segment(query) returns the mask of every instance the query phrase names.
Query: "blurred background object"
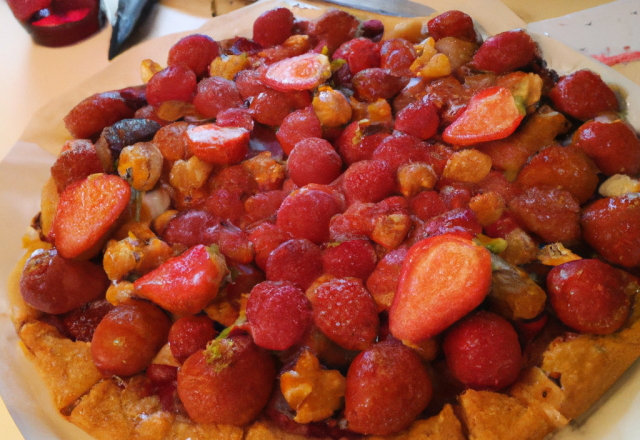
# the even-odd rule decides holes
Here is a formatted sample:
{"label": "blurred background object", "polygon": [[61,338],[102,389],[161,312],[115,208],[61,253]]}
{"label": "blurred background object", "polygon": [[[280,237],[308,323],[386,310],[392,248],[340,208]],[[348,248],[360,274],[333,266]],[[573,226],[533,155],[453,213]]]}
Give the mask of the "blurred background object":
{"label": "blurred background object", "polygon": [[104,17],[99,0],[7,0],[14,15],[20,23],[31,35],[35,43],[49,47],[61,47],[76,43],[98,32],[104,24]]}

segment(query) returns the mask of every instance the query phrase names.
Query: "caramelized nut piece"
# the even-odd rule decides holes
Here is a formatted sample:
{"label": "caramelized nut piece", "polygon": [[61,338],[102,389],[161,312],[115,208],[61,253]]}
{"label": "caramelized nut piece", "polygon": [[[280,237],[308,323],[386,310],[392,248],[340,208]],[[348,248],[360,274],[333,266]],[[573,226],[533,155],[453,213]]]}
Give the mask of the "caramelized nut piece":
{"label": "caramelized nut piece", "polygon": [[434,188],[437,181],[437,176],[431,165],[420,162],[416,162],[403,165],[397,170],[397,180],[400,191],[405,197],[410,198],[424,190],[430,190]]}
{"label": "caramelized nut piece", "polygon": [[474,212],[478,221],[483,227],[491,224],[497,221],[502,215],[506,209],[506,205],[503,198],[497,193],[492,191],[482,194],[478,194],[470,199],[469,206]]}
{"label": "caramelized nut piece", "polygon": [[474,149],[459,151],[453,154],[448,160],[443,173],[443,177],[460,182],[477,183],[484,179],[491,171],[492,161],[491,157]]}
{"label": "caramelized nut piece", "polygon": [[196,156],[193,156],[186,161],[181,160],[176,161],[171,169],[170,176],[170,184],[183,192],[187,192],[202,187],[206,182],[214,166],[197,158]]}
{"label": "caramelized nut piece", "polygon": [[322,420],[330,416],[341,407],[341,401],[345,393],[346,379],[336,370],[326,370],[321,367],[317,358],[308,350],[304,350],[298,359],[293,369],[282,374],[280,381],[281,390],[285,398],[291,407],[296,410],[295,422],[306,423]]}
{"label": "caramelized nut piece", "polygon": [[617,174],[610,177],[600,185],[598,192],[604,197],[616,197],[635,192],[640,192],[640,180],[621,174]]}
{"label": "caramelized nut piece", "polygon": [[228,80],[233,80],[236,74],[241,71],[249,68],[251,64],[248,58],[245,54],[240,55],[223,55],[214,59],[211,63],[209,67],[210,76],[217,76],[222,77]]}
{"label": "caramelized nut piece", "polygon": [[131,186],[138,191],[149,191],[154,187],[160,176],[162,169],[163,161],[163,157],[159,149],[152,142],[140,142],[130,146],[125,147],[121,152],[118,166],[118,172],[120,176],[124,178],[129,177]]}
{"label": "caramelized nut piece", "polygon": [[146,59],[142,61],[140,68],[140,73],[143,84],[147,84],[153,75],[163,70],[160,64],[157,63],[150,59]]}
{"label": "caramelized nut piece", "polygon": [[351,120],[352,111],[349,103],[344,95],[328,86],[321,86],[318,90],[317,94],[313,99],[312,103],[314,111],[323,126],[330,127],[338,127],[343,125]]}

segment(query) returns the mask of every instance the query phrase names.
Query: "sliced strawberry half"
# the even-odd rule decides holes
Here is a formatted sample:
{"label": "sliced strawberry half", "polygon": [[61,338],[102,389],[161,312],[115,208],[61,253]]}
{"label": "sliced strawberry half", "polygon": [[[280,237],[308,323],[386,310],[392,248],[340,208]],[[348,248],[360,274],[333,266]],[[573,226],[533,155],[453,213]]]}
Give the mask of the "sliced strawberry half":
{"label": "sliced strawberry half", "polygon": [[514,132],[525,115],[524,107],[518,104],[509,90],[503,87],[491,87],[480,92],[471,99],[464,113],[444,130],[443,139],[450,144],[464,146],[505,138]]}
{"label": "sliced strawberry half", "polygon": [[267,86],[280,91],[289,91],[310,90],[316,88],[327,80],[331,75],[331,67],[330,62],[327,56],[315,53],[307,53],[302,55],[282,60],[268,67],[264,75],[263,81]]}
{"label": "sliced strawberry half", "polygon": [[483,301],[489,291],[492,276],[491,257],[489,251],[482,247],[476,245],[470,240],[450,233],[426,238],[411,247],[404,261],[396,293],[389,314],[390,331],[395,337],[416,343],[437,335],[474,309]]}
{"label": "sliced strawberry half", "polygon": [[130,201],[131,191],[129,184],[118,176],[99,173],[90,175],[84,179],[70,185],[61,193],[52,232],[58,252],[63,258],[72,259],[89,259],[97,254]]}
{"label": "sliced strawberry half", "polygon": [[249,149],[250,135],[249,131],[243,128],[235,127],[221,127],[214,124],[206,124],[202,125],[189,127],[185,134],[188,147],[195,156],[206,162],[217,165],[231,165],[241,162],[245,157]]}
{"label": "sliced strawberry half", "polygon": [[178,315],[192,315],[199,312],[217,296],[220,283],[227,272],[227,268],[222,256],[202,245],[198,245],[189,249],[179,256],[167,261],[157,268],[135,281],[134,286],[136,295],[146,298],[168,311]]}

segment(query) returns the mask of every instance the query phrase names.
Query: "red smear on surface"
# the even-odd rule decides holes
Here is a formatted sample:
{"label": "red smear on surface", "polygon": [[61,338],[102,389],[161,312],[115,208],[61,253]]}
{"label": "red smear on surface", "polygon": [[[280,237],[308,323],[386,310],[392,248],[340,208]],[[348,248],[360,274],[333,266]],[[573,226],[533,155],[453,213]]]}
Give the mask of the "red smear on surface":
{"label": "red smear on surface", "polygon": [[633,51],[631,52],[626,52],[621,54],[610,56],[602,54],[600,55],[592,55],[592,57],[601,62],[609,66],[621,63],[626,63],[638,60],[640,60],[640,51]]}

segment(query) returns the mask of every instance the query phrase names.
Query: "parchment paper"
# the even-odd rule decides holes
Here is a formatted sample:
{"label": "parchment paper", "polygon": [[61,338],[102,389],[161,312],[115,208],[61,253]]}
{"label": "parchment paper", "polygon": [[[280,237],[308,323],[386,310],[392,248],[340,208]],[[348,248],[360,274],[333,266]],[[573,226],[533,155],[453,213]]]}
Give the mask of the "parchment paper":
{"label": "parchment paper", "polygon": [[[169,47],[187,33],[166,36],[140,44],[117,58],[107,68],[66,95],[44,107],[36,113],[21,138],[0,165],[0,301],[0,392],[8,409],[26,440],[90,440],[89,436],[65,420],[57,413],[45,388],[35,369],[22,353],[10,319],[6,285],[10,273],[22,254],[21,239],[34,215],[39,211],[40,189],[49,176],[49,169],[62,145],[69,136],[61,122],[64,115],[81,100],[94,93],[140,84],[139,67],[142,60],[148,57],[164,65]],[[590,439],[637,439],[640,429],[640,370],[637,362],[603,398],[590,413],[554,437],[565,440]],[[621,95],[627,103],[629,118],[636,129],[640,129],[640,87],[608,67],[544,36],[534,36],[551,68],[562,74],[586,67],[598,72],[608,82],[619,86]],[[421,0],[439,12],[457,8],[471,15],[487,36],[514,28],[523,28],[527,25],[498,0]],[[251,37],[252,22],[264,11],[276,7],[294,4],[267,0],[211,20],[198,31],[219,39],[231,38],[236,35]],[[320,15],[323,10],[313,7],[294,8],[295,14],[310,18]]]}

